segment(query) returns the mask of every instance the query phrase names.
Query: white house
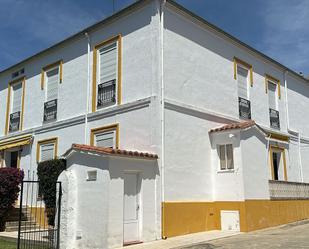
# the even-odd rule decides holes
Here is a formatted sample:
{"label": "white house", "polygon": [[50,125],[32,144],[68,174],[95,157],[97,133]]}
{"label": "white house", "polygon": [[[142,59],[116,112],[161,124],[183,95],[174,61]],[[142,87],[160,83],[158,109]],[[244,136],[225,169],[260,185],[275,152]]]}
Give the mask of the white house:
{"label": "white house", "polygon": [[[69,166],[62,179],[68,187],[72,184],[89,189],[66,197],[80,196],[75,201],[77,211],[71,214],[75,223],[74,227],[67,236],[82,248],[93,239],[87,224],[93,217],[86,216],[82,218],[76,214],[90,210],[98,221],[95,228],[100,226],[105,235],[101,242],[111,248],[130,242],[145,241],[214,229],[229,229],[249,231],[309,218],[309,110],[309,80],[251,47],[192,13],[172,0],[140,0],[108,18],[45,50],[15,65],[0,72],[0,114],[5,122],[0,123],[2,166],[23,168],[30,179],[35,174],[37,162],[63,155],[67,157]],[[139,173],[133,177],[141,187],[136,194],[139,199],[138,217],[142,217],[137,233],[127,238],[121,224],[125,224],[123,202],[126,192],[125,173],[131,170]],[[96,151],[101,147],[130,152],[137,151],[154,155],[151,160],[129,156],[124,158]],[[99,202],[82,201],[93,190]],[[97,182],[87,181],[90,174],[97,174]],[[121,221],[112,217],[122,211]],[[101,201],[103,216],[97,214]],[[116,180],[112,176],[112,170],[118,170]],[[143,179],[144,170],[151,174]],[[91,147],[90,151],[84,149],[83,144]],[[70,175],[78,178],[70,182]],[[144,198],[143,191],[151,193]],[[79,144],[84,150],[71,145]],[[116,206],[115,212],[108,212]]]}

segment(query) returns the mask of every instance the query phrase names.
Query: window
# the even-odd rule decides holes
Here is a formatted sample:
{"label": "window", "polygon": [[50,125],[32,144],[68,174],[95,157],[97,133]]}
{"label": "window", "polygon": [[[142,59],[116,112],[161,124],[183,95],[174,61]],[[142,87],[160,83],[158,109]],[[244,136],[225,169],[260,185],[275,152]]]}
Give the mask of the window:
{"label": "window", "polygon": [[249,88],[251,84],[252,87],[253,82],[253,78],[252,67],[251,65],[237,58],[234,58],[234,77],[236,81],[237,79],[238,99],[239,113],[239,117],[243,119],[251,119],[251,104],[249,98]]}
{"label": "window", "polygon": [[121,36],[119,35],[97,45],[94,50],[93,75],[93,99],[92,108],[94,112],[97,109],[105,107],[116,104],[120,104],[121,82]]}
{"label": "window", "polygon": [[272,180],[279,180],[283,181],[284,179],[285,181],[287,180],[286,161],[285,157],[285,153],[284,149],[272,146],[270,148],[270,156],[271,166]]}
{"label": "window", "polygon": [[14,132],[22,129],[23,116],[24,98],[24,91],[25,79],[24,77],[13,81],[9,83],[8,90],[7,106],[6,127],[5,132],[6,130],[6,134],[9,132]]}
{"label": "window", "polygon": [[45,87],[45,94],[44,111],[43,122],[47,122],[56,120],[57,118],[58,93],[59,83],[62,83],[62,66],[63,62],[62,61],[58,61],[45,67],[42,70],[41,81],[41,85],[42,91]]}
{"label": "window", "polygon": [[238,92],[238,96],[245,99],[249,99],[248,92],[248,69],[243,67],[239,65],[237,67],[237,74]]}
{"label": "window", "polygon": [[234,57],[234,79],[237,80],[238,78],[238,68],[241,67],[246,68],[248,70],[249,74],[249,81],[251,86],[253,86],[253,69],[252,65],[249,64],[244,61],[239,59],[236,57]]}
{"label": "window", "polygon": [[56,138],[52,138],[50,139],[42,140],[38,142],[37,149],[37,162],[41,162],[43,161],[55,159],[57,156],[58,139]]}
{"label": "window", "polygon": [[117,124],[115,125],[113,125],[99,128],[93,129],[91,131],[91,145],[96,146],[110,148],[118,148],[119,140],[119,128]]}
{"label": "window", "polygon": [[270,118],[270,125],[271,127],[276,129],[280,129],[280,122],[279,113],[278,102],[280,98],[280,81],[268,75],[266,75],[265,80],[266,87],[266,92],[268,95],[269,114]]}
{"label": "window", "polygon": [[14,168],[18,168],[20,167],[19,162],[20,164],[20,152],[17,150],[6,150],[4,154],[5,166],[8,167]]}
{"label": "window", "polygon": [[232,144],[228,144],[226,145],[220,145],[218,146],[218,150],[220,162],[220,170],[222,171],[226,170],[230,170],[234,169],[233,154],[233,148]]}

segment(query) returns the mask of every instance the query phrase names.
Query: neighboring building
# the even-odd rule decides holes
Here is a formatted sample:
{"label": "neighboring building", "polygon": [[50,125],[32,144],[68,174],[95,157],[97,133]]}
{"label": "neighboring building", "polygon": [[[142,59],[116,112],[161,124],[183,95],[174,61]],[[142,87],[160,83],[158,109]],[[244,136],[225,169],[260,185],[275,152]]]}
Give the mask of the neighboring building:
{"label": "neighboring building", "polygon": [[[0,124],[2,160],[2,166],[22,168],[30,179],[35,174],[37,162],[60,156],[75,143],[133,151],[149,152],[158,155],[159,174],[152,178],[157,184],[152,192],[154,205],[162,203],[162,211],[155,215],[140,197],[138,216],[141,220],[137,240],[144,241],[215,229],[228,229],[250,231],[303,219],[309,218],[309,122],[309,81],[288,68],[245,44],[170,0],[140,0],[127,8],[56,45],[1,72],[0,111],[4,121]],[[130,238],[123,240],[123,229],[114,229],[108,236],[114,237],[106,243],[111,247],[119,246],[123,242],[131,242]],[[151,216],[156,218],[152,220],[152,229],[144,225]],[[118,186],[118,192],[109,194],[123,195],[124,189]],[[83,222],[100,217],[100,213],[96,213]],[[73,169],[78,169],[75,163],[71,162]]]}

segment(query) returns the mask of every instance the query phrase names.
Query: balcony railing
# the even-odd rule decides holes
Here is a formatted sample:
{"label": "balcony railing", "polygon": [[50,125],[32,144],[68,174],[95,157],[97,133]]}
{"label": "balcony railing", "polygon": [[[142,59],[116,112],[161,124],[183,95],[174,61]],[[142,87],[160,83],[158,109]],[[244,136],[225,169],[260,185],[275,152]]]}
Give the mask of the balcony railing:
{"label": "balcony railing", "polygon": [[289,199],[293,200],[300,199],[298,200],[305,199],[309,199],[309,183],[301,183],[295,182],[279,181],[269,180],[269,184],[270,198],[273,199]]}
{"label": "balcony railing", "polygon": [[238,98],[239,102],[239,117],[243,119],[251,119],[251,104],[249,100],[248,100],[240,97]]}
{"label": "balcony railing", "polygon": [[116,80],[110,80],[112,81],[105,82],[98,85],[98,89],[97,106],[99,108],[106,106],[112,105],[116,103]]}
{"label": "balcony railing", "polygon": [[43,121],[45,122],[52,121],[57,119],[57,99],[55,99],[44,103],[44,116]]}
{"label": "balcony railing", "polygon": [[271,127],[276,129],[280,129],[280,124],[279,111],[275,110],[270,108],[269,111],[270,121],[270,125]]}
{"label": "balcony railing", "polygon": [[21,114],[19,110],[18,112],[17,112],[10,114],[9,132],[11,132],[18,131],[20,127],[20,114]]}

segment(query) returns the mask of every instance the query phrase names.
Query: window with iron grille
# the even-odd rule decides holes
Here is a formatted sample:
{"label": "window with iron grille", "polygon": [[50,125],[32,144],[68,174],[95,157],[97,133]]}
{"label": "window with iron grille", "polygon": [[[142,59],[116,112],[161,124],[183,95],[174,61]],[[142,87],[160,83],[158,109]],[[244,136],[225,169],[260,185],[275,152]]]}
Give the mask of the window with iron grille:
{"label": "window with iron grille", "polygon": [[269,109],[270,125],[271,127],[276,129],[280,129],[280,123],[278,107],[278,92],[277,94],[278,89],[277,84],[272,82],[268,80],[267,85],[268,91],[268,95]]}
{"label": "window with iron grille", "polygon": [[270,121],[270,125],[271,127],[276,129],[280,129],[280,124],[279,111],[275,110],[270,108],[269,111]]}
{"label": "window with iron grille", "polygon": [[115,104],[116,104],[117,86],[117,82],[118,60],[118,42],[116,41],[112,43],[104,46],[98,50],[98,57],[99,62],[98,67],[97,98],[97,107],[100,108]]}
{"label": "window with iron grille", "polygon": [[251,104],[249,100],[249,80],[248,82],[249,69],[243,67],[239,65],[237,65],[237,77],[238,95],[239,117],[243,119],[251,119]]}
{"label": "window with iron grille", "polygon": [[21,113],[22,103],[22,82],[19,82],[12,85],[12,92],[11,107],[9,119],[9,132],[18,131],[20,128]]}
{"label": "window with iron grille", "polygon": [[44,122],[52,121],[57,119],[57,99],[55,99],[44,103]]}
{"label": "window with iron grille", "polygon": [[56,67],[51,69],[46,72],[46,100],[44,104],[44,114],[43,121],[45,122],[52,121],[57,119],[57,114],[58,86],[60,82],[59,67],[60,66],[56,66]]}

